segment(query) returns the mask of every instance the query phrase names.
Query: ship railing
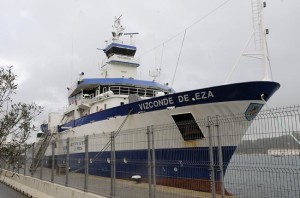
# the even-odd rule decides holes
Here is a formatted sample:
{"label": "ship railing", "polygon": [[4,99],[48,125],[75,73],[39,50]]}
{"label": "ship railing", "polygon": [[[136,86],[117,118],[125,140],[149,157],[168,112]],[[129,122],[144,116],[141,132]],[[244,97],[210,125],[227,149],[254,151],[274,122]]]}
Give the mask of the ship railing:
{"label": "ship railing", "polygon": [[[157,94],[159,90],[143,88],[130,87],[118,86],[111,86],[110,88],[109,86],[109,91],[112,91],[114,96],[122,96],[126,95],[127,96],[132,94],[136,94],[144,98],[151,98],[157,96]],[[112,96],[110,95],[108,96],[102,93],[103,94],[101,94],[94,96],[94,94],[88,95],[90,96],[81,95],[80,105],[81,104],[89,104],[97,102],[108,98]]]}
{"label": "ship railing", "polygon": [[123,37],[118,39],[112,39],[108,41],[110,42],[107,42],[107,46],[108,46],[112,43],[116,43],[121,44],[134,46],[135,44],[135,40],[131,38],[127,38],[127,39]]}
{"label": "ship railing", "polygon": [[132,87],[116,86],[111,86],[110,89],[114,94],[115,95],[127,95],[136,94],[142,97],[155,97],[157,94],[158,90],[153,89],[141,88]]}

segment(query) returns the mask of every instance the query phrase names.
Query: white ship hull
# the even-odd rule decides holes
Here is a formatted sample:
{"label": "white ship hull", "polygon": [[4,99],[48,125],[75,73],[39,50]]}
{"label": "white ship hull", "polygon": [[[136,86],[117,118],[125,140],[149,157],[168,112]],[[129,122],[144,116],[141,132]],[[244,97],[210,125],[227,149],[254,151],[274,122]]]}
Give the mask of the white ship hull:
{"label": "white ship hull", "polygon": [[[124,125],[121,132],[124,131],[134,129],[145,128],[146,126],[157,125],[174,124],[174,120],[172,119],[172,115],[191,112],[197,122],[210,116],[214,117],[217,115],[221,116],[230,115],[234,115],[239,116],[243,111],[244,113],[251,103],[260,104],[264,105],[262,101],[254,100],[251,101],[244,101],[224,102],[180,107],[168,110],[168,109],[161,110],[138,114],[130,115]],[[94,122],[73,128],[58,134],[58,138],[61,139],[74,138],[87,135],[91,136],[99,134],[106,134],[107,138],[100,141],[98,145],[105,145],[109,140],[110,132],[117,131],[119,127],[127,116],[118,116],[97,122]],[[156,133],[158,140],[168,136],[175,140],[169,145],[162,141],[156,144],[156,148],[181,148],[194,146],[195,147],[208,147],[207,137],[208,137],[207,127],[205,125],[199,126],[201,130],[206,138],[194,140],[195,141],[184,141],[177,127],[175,134],[173,130],[169,132]],[[247,121],[245,117],[243,122],[241,119],[240,126],[230,131],[223,131],[221,135],[223,137],[233,137],[231,138],[223,138],[222,145],[225,146],[237,146],[248,127],[251,123],[251,121]],[[136,142],[135,147],[137,149],[145,149],[148,147],[145,143],[147,138],[145,133],[141,134],[134,134]],[[128,148],[121,146],[117,146],[116,150],[128,150]],[[217,137],[215,133],[213,136],[213,143],[217,143]],[[122,134],[115,140],[122,142]],[[94,148],[90,148],[89,150],[95,152],[99,151]],[[63,154],[64,151],[58,151],[58,154]],[[145,142],[142,145],[141,142]]]}

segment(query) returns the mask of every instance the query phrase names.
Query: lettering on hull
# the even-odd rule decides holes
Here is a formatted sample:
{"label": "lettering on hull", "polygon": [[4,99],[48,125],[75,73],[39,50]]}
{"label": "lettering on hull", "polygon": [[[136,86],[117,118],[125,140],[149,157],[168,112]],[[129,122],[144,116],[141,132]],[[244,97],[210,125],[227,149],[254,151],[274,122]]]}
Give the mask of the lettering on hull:
{"label": "lettering on hull", "polygon": [[151,101],[149,101],[139,104],[139,107],[141,111],[145,110],[149,110],[155,108],[162,107],[173,106],[177,104],[184,103],[192,101],[202,100],[207,99],[214,98],[214,95],[212,91],[205,91],[201,92],[196,92],[190,95],[189,94],[185,94],[176,96],[172,96],[158,99]]}

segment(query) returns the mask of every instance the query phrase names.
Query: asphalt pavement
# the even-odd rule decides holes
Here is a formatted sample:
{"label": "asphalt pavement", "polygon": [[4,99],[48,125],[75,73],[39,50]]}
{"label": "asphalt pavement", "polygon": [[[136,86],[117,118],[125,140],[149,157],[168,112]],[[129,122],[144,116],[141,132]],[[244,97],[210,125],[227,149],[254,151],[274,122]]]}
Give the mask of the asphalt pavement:
{"label": "asphalt pavement", "polygon": [[5,184],[1,182],[0,183],[0,198],[26,198],[28,197],[15,190]]}

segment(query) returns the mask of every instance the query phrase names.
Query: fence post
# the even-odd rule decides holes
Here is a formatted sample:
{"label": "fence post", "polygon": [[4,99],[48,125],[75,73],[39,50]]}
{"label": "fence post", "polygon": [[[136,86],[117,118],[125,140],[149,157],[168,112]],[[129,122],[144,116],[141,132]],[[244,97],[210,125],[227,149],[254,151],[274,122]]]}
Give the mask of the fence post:
{"label": "fence post", "polygon": [[210,122],[210,118],[208,115],[207,120],[207,124],[209,139],[209,148],[210,164],[210,173],[211,185],[212,197],[215,198],[216,198],[215,181],[214,163],[213,154],[213,147],[212,136],[212,132]]}
{"label": "fence post", "polygon": [[5,164],[6,164],[5,167],[6,170],[10,170],[10,168],[9,159],[6,159]]}
{"label": "fence post", "polygon": [[69,136],[66,140],[66,153],[67,151],[66,156],[66,177],[65,186],[68,186],[69,180],[69,147],[70,139]]}
{"label": "fence post", "polygon": [[111,135],[111,192],[110,194],[112,198],[115,197],[115,192],[116,178],[115,173],[116,169],[115,169],[116,167],[115,162],[116,164],[115,157],[115,132],[112,132]]}
{"label": "fence post", "polygon": [[18,158],[17,167],[18,175],[20,172],[20,168],[21,162],[20,164],[21,160],[21,152],[22,154],[21,149],[21,145],[19,145],[19,153]]}
{"label": "fence post", "polygon": [[89,143],[88,141],[89,137],[87,134],[85,137],[85,174],[84,187],[84,191],[87,192],[88,188],[88,183],[89,167],[89,156],[88,153],[89,155],[88,151],[89,153],[88,146],[89,148]]}
{"label": "fence post", "polygon": [[153,197],[152,192],[152,173],[150,172],[152,172],[151,168],[152,170],[151,155],[151,139],[150,132],[151,134],[150,130],[151,132],[150,126],[147,126],[147,133],[146,131],[147,136],[148,152],[148,177],[149,193],[149,198],[152,198]]}
{"label": "fence post", "polygon": [[33,177],[34,173],[34,165],[35,167],[34,159],[34,155],[35,151],[34,153],[35,143],[33,143],[32,146],[32,158],[31,163],[32,161],[31,166],[31,170],[30,168],[31,172],[31,177]]}
{"label": "fence post", "polygon": [[27,162],[27,144],[25,144],[24,153],[24,176],[26,176]]}
{"label": "fence post", "polygon": [[[40,169],[40,178],[42,181],[43,175],[43,167],[44,155],[41,156]],[[41,144],[41,146],[42,146],[42,145]]]}
{"label": "fence post", "polygon": [[154,135],[153,125],[151,125],[150,128],[151,135],[152,149],[152,175],[153,189],[152,187],[153,193],[153,198],[157,197],[156,196],[156,172],[155,167],[156,169],[155,164],[155,149],[154,142],[155,144]]}
{"label": "fence post", "polygon": [[221,133],[220,135],[219,120],[217,115],[216,118],[216,125],[215,125],[217,129],[218,143],[218,157],[219,161],[220,175],[221,191],[221,197],[224,198],[225,198],[225,194],[224,181],[224,176],[223,163],[222,148]]}
{"label": "fence post", "polygon": [[54,180],[54,176],[55,162],[55,140],[53,140],[52,143],[52,159],[51,174],[51,181],[53,184]]}
{"label": "fence post", "polygon": [[147,133],[148,152],[148,170],[149,196],[151,198],[155,198],[156,194],[156,180],[155,161],[155,154],[154,137],[153,126],[151,125],[152,126],[147,126],[147,130],[146,135]]}

